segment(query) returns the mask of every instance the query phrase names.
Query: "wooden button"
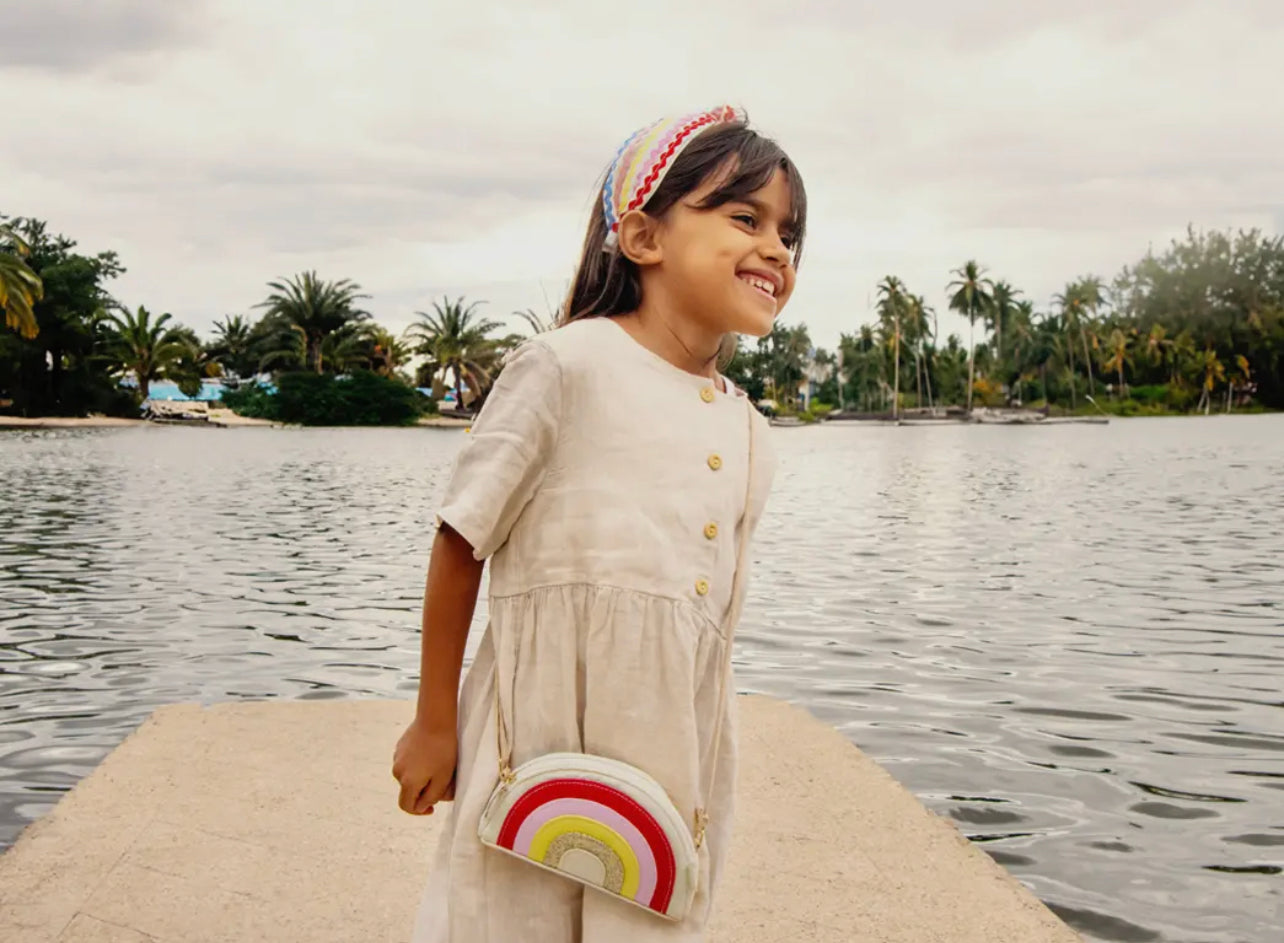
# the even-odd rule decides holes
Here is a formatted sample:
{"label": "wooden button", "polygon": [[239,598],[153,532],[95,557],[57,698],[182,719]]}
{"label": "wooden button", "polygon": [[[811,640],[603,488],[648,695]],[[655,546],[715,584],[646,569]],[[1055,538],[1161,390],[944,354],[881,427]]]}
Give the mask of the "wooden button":
{"label": "wooden button", "polygon": [[710,588],[708,581],[702,579],[696,581],[695,590],[698,595],[703,596],[708,595]]}
{"label": "wooden button", "polygon": [[710,455],[707,461],[710,468],[715,471],[719,470],[722,466],[722,458],[717,454],[715,453]]}
{"label": "wooden button", "polygon": [[714,540],[718,534],[718,525],[714,522],[710,522],[705,525],[703,533],[708,540]]}
{"label": "wooden button", "polygon": [[706,403],[712,403],[715,398],[715,390],[711,387],[706,387],[701,390],[700,397]]}

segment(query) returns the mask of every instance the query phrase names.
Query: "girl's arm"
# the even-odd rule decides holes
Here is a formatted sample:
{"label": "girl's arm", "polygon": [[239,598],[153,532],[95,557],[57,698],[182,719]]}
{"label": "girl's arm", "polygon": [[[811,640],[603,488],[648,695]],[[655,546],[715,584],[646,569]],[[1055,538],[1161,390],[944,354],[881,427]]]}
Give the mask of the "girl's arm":
{"label": "girl's arm", "polygon": [[448,524],[443,523],[438,530],[431,552],[422,617],[422,643],[416,721],[432,727],[446,727],[454,735],[456,727],[459,682],[465,645],[475,608],[484,563],[475,560],[472,546]]}
{"label": "girl's arm", "polygon": [[459,683],[463,654],[483,570],[483,562],[505,544],[514,525],[541,484],[559,438],[562,374],[555,352],[537,337],[517,348],[509,356],[458,455],[437,514],[446,521],[435,535],[427,580],[423,616],[421,676],[416,715],[395,748],[393,773],[401,785],[399,805],[411,814],[428,814],[437,801],[453,798],[458,745],[457,734]]}
{"label": "girl's arm", "polygon": [[472,546],[450,526],[443,523],[434,539],[426,584],[422,621],[422,641],[419,690],[415,717],[399,740],[394,755],[393,776],[401,783],[399,806],[410,814],[430,814],[436,802],[453,798],[457,748],[458,688],[465,646],[474,610],[484,563],[476,560]]}

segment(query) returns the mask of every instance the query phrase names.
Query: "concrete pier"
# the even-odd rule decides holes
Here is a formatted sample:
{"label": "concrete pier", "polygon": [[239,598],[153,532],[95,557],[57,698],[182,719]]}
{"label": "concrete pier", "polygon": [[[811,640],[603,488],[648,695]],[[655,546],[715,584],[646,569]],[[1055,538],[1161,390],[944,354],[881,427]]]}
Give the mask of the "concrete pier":
{"label": "concrete pier", "polygon": [[[407,940],[442,815],[418,819],[399,812],[389,765],[393,746],[413,710],[408,701],[234,702],[207,708],[182,704],[159,710],[0,858],[0,939],[6,943],[397,943]],[[1080,939],[1019,883],[836,732],[798,709],[767,698],[745,697],[741,707],[742,763],[736,840],[710,943],[760,943],[803,940],[824,943],[1074,943]]]}

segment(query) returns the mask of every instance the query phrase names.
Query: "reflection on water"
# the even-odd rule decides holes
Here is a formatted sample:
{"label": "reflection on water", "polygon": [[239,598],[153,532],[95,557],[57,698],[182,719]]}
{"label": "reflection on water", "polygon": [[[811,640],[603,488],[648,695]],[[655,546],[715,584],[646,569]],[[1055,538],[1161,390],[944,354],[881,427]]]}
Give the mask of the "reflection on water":
{"label": "reflection on water", "polygon": [[[1284,416],[1125,421],[1099,426],[878,428],[850,426],[775,430],[783,461],[755,554],[758,569],[736,656],[740,688],[793,699],[835,725],[1093,940],[1231,943],[1277,939],[1284,904],[1284,492]],[[463,433],[444,430],[142,429],[0,434],[0,842],[9,842],[157,706],[174,701],[414,695],[418,608],[435,502]]]}

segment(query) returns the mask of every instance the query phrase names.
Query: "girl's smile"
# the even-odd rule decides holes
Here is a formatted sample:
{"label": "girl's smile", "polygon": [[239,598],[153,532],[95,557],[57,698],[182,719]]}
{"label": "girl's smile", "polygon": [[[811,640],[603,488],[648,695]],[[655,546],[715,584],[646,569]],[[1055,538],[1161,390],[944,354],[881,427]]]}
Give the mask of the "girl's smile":
{"label": "girl's smile", "polygon": [[757,271],[741,271],[736,276],[759,293],[770,299],[774,310],[776,296],[779,286],[776,277]]}

